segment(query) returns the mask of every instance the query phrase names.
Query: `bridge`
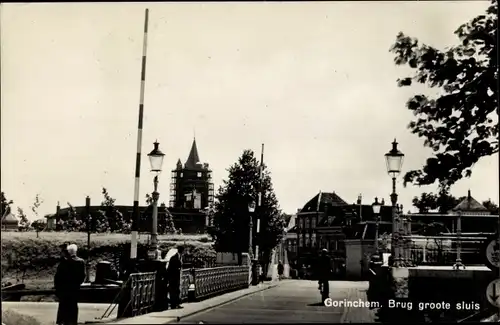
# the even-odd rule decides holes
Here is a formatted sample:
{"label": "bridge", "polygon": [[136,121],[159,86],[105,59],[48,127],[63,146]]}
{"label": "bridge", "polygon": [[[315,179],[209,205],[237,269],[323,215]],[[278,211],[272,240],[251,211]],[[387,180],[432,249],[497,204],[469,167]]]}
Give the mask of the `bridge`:
{"label": "bridge", "polygon": [[182,324],[217,323],[300,323],[328,323],[375,322],[376,318],[375,309],[365,308],[361,306],[353,307],[352,302],[367,302],[366,292],[368,288],[368,282],[338,281],[330,281],[330,287],[332,303],[332,307],[325,307],[321,301],[317,282],[309,280],[283,280],[281,281],[274,281],[245,289],[211,298],[201,302],[185,303],[183,309],[154,312],[134,317],[122,319],[111,323],[118,324],[164,324],[173,322]]}

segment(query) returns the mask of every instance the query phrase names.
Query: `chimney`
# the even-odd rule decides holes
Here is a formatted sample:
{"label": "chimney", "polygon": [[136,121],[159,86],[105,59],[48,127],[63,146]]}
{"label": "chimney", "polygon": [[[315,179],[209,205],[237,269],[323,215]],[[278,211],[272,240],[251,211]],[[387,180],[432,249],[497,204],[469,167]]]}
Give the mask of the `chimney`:
{"label": "chimney", "polygon": [[382,198],[381,202],[380,202],[383,207],[385,204],[384,198]]}

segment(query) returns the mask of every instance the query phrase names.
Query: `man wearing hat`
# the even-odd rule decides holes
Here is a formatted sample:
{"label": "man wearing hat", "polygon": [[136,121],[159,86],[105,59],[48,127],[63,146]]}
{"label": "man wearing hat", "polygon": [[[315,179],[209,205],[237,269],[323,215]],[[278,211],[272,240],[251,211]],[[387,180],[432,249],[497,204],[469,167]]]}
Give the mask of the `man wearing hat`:
{"label": "man wearing hat", "polygon": [[78,302],[80,287],[85,279],[85,264],[83,260],[77,256],[77,245],[71,244],[66,247],[66,250],[62,249],[62,253],[63,257],[57,269],[54,281],[54,284],[59,303],[56,323],[63,325],[77,325],[78,321]]}
{"label": "man wearing hat", "polygon": [[322,249],[319,259],[318,258],[317,270],[319,290],[322,290],[327,293],[329,292],[329,280],[331,273],[332,266],[330,257],[328,255],[328,250],[326,249]]}

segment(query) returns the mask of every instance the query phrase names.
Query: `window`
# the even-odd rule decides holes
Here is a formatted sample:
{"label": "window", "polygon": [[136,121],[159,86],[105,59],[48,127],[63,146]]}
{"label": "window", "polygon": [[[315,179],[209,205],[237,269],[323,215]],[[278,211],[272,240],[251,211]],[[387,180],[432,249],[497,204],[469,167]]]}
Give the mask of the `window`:
{"label": "window", "polygon": [[316,219],[314,216],[311,220],[311,228],[315,229],[314,228],[316,227]]}
{"label": "window", "polygon": [[202,173],[201,172],[197,172],[197,177],[200,178],[202,177]]}
{"label": "window", "polygon": [[302,220],[302,228],[305,229],[306,229],[306,220],[304,217]]}
{"label": "window", "polygon": [[181,171],[180,175],[181,179],[183,177],[183,173]]}

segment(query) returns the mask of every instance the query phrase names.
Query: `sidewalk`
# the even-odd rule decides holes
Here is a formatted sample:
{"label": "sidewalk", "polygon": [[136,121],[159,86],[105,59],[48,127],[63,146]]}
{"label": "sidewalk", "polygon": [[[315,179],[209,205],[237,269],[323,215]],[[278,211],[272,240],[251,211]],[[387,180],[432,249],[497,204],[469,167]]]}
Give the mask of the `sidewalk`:
{"label": "sidewalk", "polygon": [[104,324],[164,324],[172,322],[176,322],[183,318],[193,315],[206,310],[226,304],[254,293],[269,289],[277,286],[279,282],[272,281],[249,287],[249,288],[228,293],[205,300],[198,302],[186,303],[182,304],[184,308],[151,313],[134,317],[126,318],[118,320],[110,321]]}

